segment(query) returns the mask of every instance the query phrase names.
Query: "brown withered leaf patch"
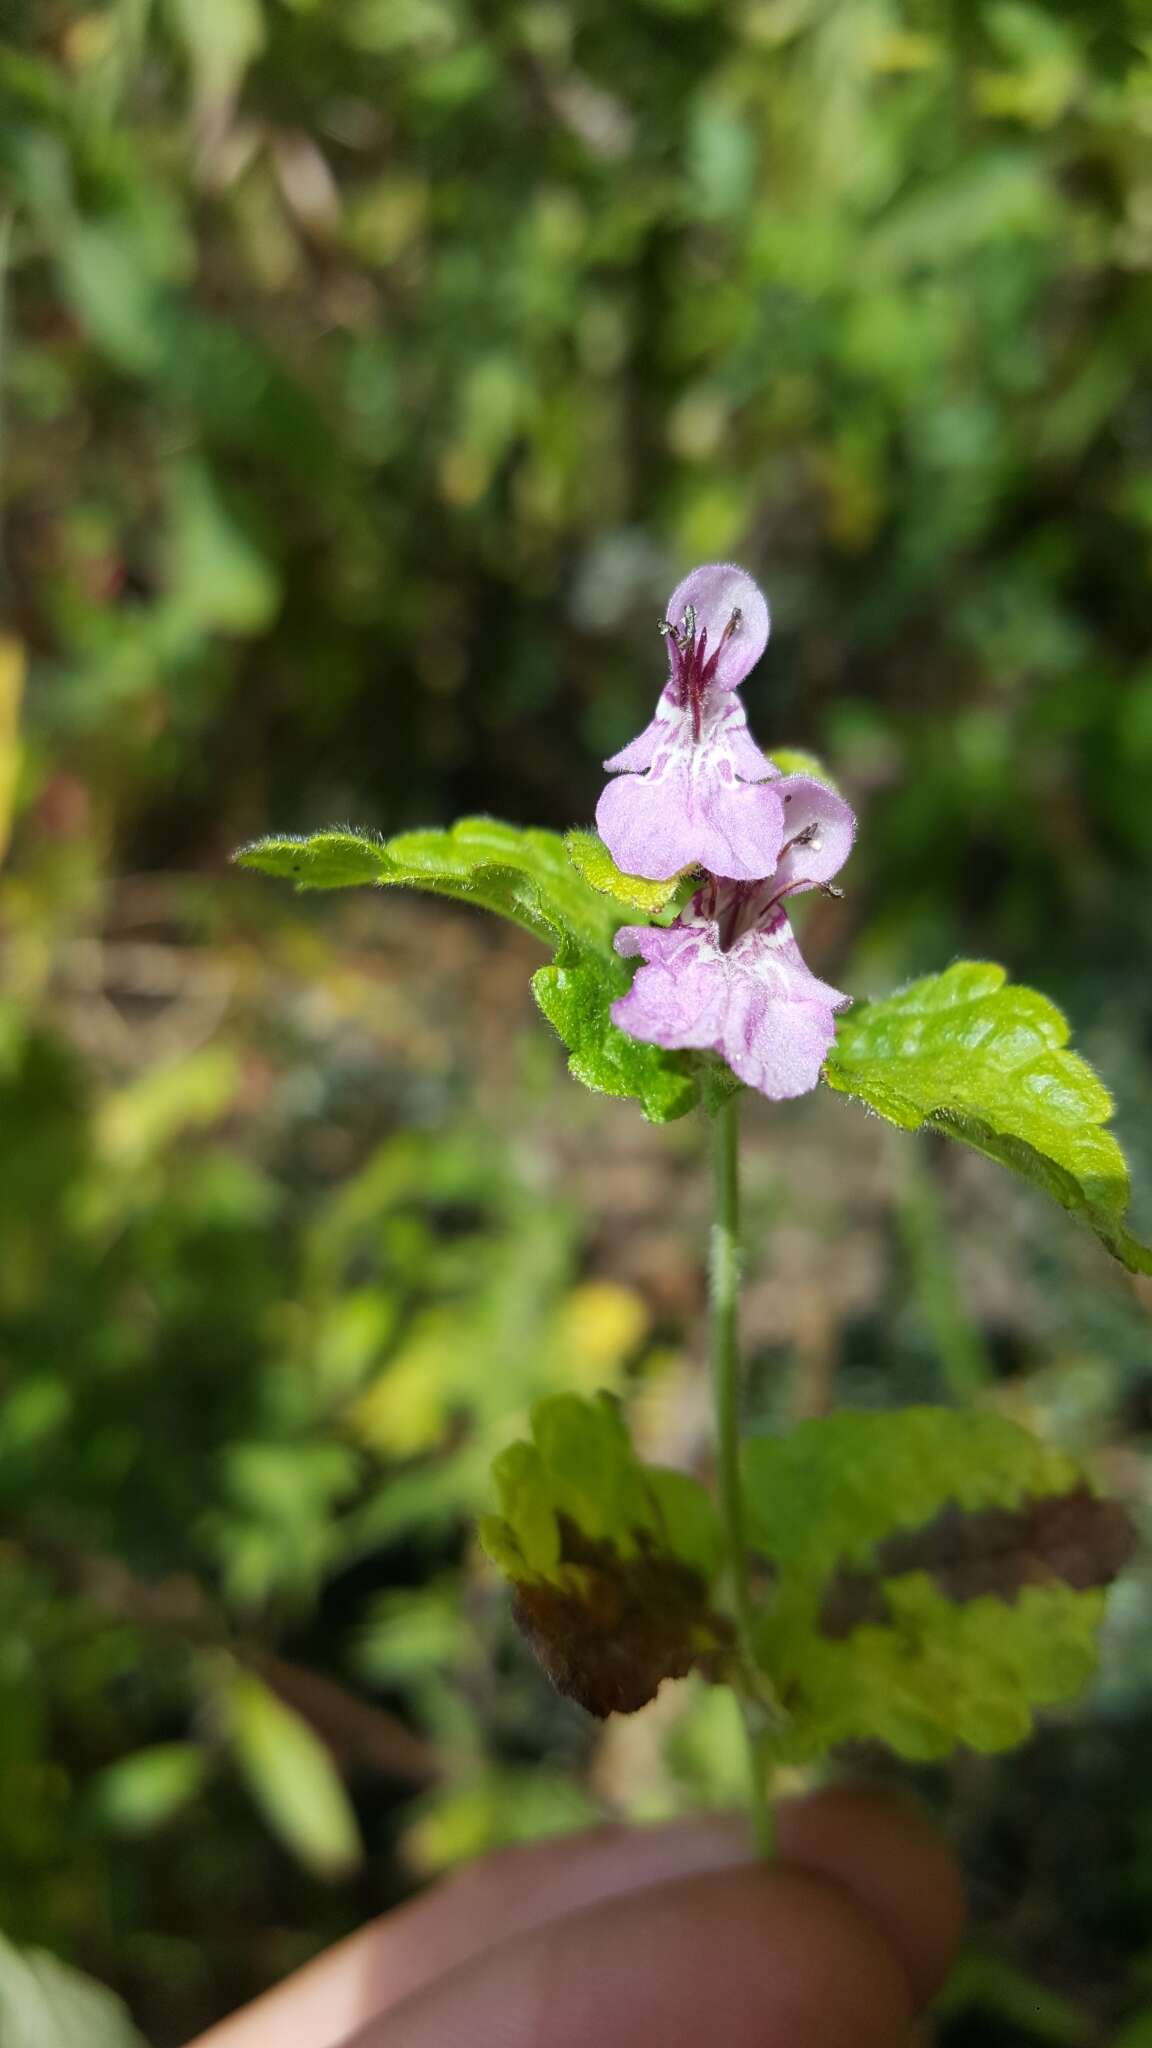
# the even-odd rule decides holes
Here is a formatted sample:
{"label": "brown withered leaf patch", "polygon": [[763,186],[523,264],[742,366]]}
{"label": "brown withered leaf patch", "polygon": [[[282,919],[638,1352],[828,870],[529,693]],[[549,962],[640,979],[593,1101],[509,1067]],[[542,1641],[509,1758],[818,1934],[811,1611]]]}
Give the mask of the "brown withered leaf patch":
{"label": "brown withered leaf patch", "polygon": [[563,1563],[581,1566],[581,1590],[569,1590],[550,1583],[528,1582],[516,1587],[512,1613],[553,1687],[597,1717],[637,1711],[654,1698],[663,1679],[683,1677],[731,1640],[730,1626],[708,1608],[706,1582],[683,1561],[643,1543],[635,1556],[624,1559],[610,1542],[590,1539],[566,1518],[560,1518]]}
{"label": "brown withered leaf patch", "polygon": [[1037,1498],[1014,1510],[995,1508],[973,1512],[951,1504],[921,1528],[897,1533],[878,1546],[872,1570],[842,1569],[830,1583],[821,1608],[820,1625],[825,1636],[840,1640],[865,1624],[884,1625],[891,1620],[883,1580],[918,1571],[928,1573],[942,1594],[957,1605],[988,1595],[1011,1605],[1026,1588],[1062,1584],[1077,1592],[1107,1587],[1130,1561],[1138,1542],[1132,1519],[1120,1502],[1099,1498],[1084,1484],[1067,1493]]}

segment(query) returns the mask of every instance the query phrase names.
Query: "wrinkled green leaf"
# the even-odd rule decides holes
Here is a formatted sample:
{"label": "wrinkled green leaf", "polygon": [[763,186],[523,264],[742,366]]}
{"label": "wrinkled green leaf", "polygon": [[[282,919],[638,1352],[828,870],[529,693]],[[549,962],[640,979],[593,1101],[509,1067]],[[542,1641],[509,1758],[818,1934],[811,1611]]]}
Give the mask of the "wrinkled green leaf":
{"label": "wrinkled green leaf", "polygon": [[1004,969],[989,963],[961,962],[941,974],[920,980],[886,1000],[859,1006],[839,1021],[835,1046],[824,1074],[832,1088],[855,1097],[905,1130],[931,1126],[1017,1171],[1087,1222],[1111,1252],[1133,1271],[1152,1272],[1152,1250],[1135,1239],[1123,1221],[1131,1193],[1127,1166],[1119,1144],[1106,1125],[1114,1107],[1108,1091],[1084,1060],[1066,1048],[1070,1030],[1061,1012],[1037,991],[1007,983]]}
{"label": "wrinkled green leaf", "polygon": [[349,830],[330,830],[304,837],[268,837],[242,849],[235,857],[237,864],[292,881],[299,890],[340,888],[374,882],[414,887],[475,905],[514,920],[549,945],[580,938],[607,950],[620,919],[610,904],[573,871],[560,835],[541,830],[523,830],[485,817],[461,819],[449,829],[411,832],[386,840]]}
{"label": "wrinkled green leaf", "polygon": [[543,830],[521,830],[487,818],[469,818],[444,831],[413,832],[385,841],[347,830],[260,840],[236,854],[238,864],[293,881],[298,889],[330,889],[373,883],[414,887],[478,906],[519,923],[556,953],[554,965],[539,969],[532,982],[538,1005],[569,1049],[571,1072],[591,1088],[614,1096],[637,1099],[651,1121],[665,1122],[687,1114],[699,1097],[689,1058],[633,1042],[610,1022],[610,1004],[629,989],[632,970],[612,952],[612,937],[622,920],[619,907],[575,872],[560,836]]}
{"label": "wrinkled green leaf", "polygon": [[532,1411],[533,1441],[512,1443],[492,1466],[500,1512],[482,1519],[480,1531],[486,1550],[516,1588],[515,1616],[554,1685],[596,1715],[635,1711],[654,1696],[664,1678],[684,1676],[700,1661],[728,1653],[729,1626],[710,1609],[710,1591],[724,1548],[716,1511],[708,1494],[691,1477],[638,1461],[617,1404],[606,1394],[589,1401],[571,1394],[541,1400]]}
{"label": "wrinkled green leaf", "polygon": [[1073,1461],[995,1413],[919,1407],[889,1414],[846,1413],[801,1425],[786,1439],[750,1439],[743,1448],[749,1542],[770,1559],[778,1580],[755,1627],[755,1652],[791,1716],[778,1752],[793,1759],[811,1758],[844,1741],[877,1739],[914,1759],[941,1755],[960,1742],[982,1751],[1011,1747],[1030,1732],[1033,1708],[1075,1696],[1092,1673],[1104,1595],[1096,1587],[1083,1592],[1035,1566],[1035,1583],[970,1599],[950,1598],[932,1572],[922,1568],[882,1577],[885,1620],[867,1620],[845,1635],[830,1634],[825,1602],[839,1575],[874,1566],[878,1547],[898,1532],[922,1530],[951,1505],[971,1512],[1015,1508],[1083,1488],[1083,1475]]}
{"label": "wrinkled green leaf", "polygon": [[574,829],[566,835],[565,844],[570,859],[579,874],[596,890],[628,908],[653,917],[666,908],[683,886],[683,876],[676,876],[662,882],[626,874],[618,868],[605,844],[595,833]]}
{"label": "wrinkled green leaf", "polygon": [[0,2041],[4,2048],[146,2048],[124,2005],[111,1991],[46,1952],[34,1949],[21,1952],[0,1937]]}
{"label": "wrinkled green leaf", "polygon": [[616,956],[585,950],[536,971],[532,984],[537,1003],[569,1049],[569,1066],[574,1076],[599,1093],[639,1100],[648,1120],[658,1123],[676,1120],[689,1112],[700,1098],[691,1058],[634,1040],[611,1023],[610,1004],[627,992],[631,981],[631,969]]}
{"label": "wrinkled green leaf", "polygon": [[235,1763],[271,1828],[303,1865],[322,1878],[337,1879],[358,1866],[362,1853],[356,1817],[330,1752],[306,1721],[251,1672],[238,1671],[229,1679],[225,1696],[225,1725]]}
{"label": "wrinkled green leaf", "polygon": [[333,829],[309,835],[268,836],[242,848],[233,856],[238,865],[291,881],[298,891],[336,889],[396,879],[391,870],[385,841],[349,830]]}
{"label": "wrinkled green leaf", "polygon": [[622,1557],[634,1557],[642,1543],[652,1543],[680,1558],[709,1580],[718,1570],[723,1544],[713,1501],[700,1483],[670,1468],[647,1465],[636,1456],[618,1402],[603,1393],[590,1400],[574,1394],[551,1395],[536,1403],[532,1411],[532,1442],[518,1441],[499,1454],[492,1467],[500,1513],[482,1519],[479,1533],[489,1555],[509,1577],[550,1579],[564,1584],[569,1569],[563,1562],[558,1518],[565,1517],[589,1539],[610,1542]]}

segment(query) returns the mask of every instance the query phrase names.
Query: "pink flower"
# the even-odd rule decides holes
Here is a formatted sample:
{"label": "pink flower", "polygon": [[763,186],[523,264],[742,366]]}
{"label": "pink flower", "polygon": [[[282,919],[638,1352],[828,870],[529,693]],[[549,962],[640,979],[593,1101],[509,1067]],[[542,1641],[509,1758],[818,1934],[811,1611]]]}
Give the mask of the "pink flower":
{"label": "pink flower", "polygon": [[597,828],[618,867],[627,873],[662,881],[694,865],[742,881],[773,873],[786,834],[777,772],[751,739],[737,688],[762,654],[770,631],[768,606],[756,583],[740,568],[720,563],[695,569],[673,592],[664,628],[671,674],[647,730],[604,764],[617,778],[606,787],[596,813]]}
{"label": "pink flower", "polygon": [[630,991],[612,1006],[612,1021],[634,1038],[667,1048],[711,1051],[723,1058],[740,1080],[775,1100],[798,1096],[814,1088],[835,1035],[834,1014],[851,999],[814,976],[804,962],[782,903],[787,895],[827,883],[848,855],[856,824],[850,808],[834,792],[807,776],[782,777],[775,786],[788,817],[789,839],[769,880],[748,882],[709,877],[673,926],[627,926],[615,934],[616,951],[643,959]]}

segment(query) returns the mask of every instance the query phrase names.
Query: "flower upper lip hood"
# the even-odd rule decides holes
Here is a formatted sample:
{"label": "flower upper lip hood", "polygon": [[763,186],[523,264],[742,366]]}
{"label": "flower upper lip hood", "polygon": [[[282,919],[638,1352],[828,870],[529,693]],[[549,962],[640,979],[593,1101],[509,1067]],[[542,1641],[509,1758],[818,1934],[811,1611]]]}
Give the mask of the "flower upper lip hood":
{"label": "flower upper lip hood", "polygon": [[699,738],[703,697],[709,689],[729,691],[740,685],[762,655],[769,635],[770,617],[766,599],[752,578],[736,565],[718,564],[694,569],[673,592],[662,629],[668,645],[670,668],[669,688],[679,704],[692,709],[695,736]]}
{"label": "flower upper lip hood", "polygon": [[602,794],[596,817],[598,831],[620,869],[631,874],[662,881],[694,865],[744,881],[772,874],[786,837],[785,810],[775,789],[776,771],[751,738],[737,688],[762,654],[769,632],[768,604],[752,577],[733,564],[715,564],[695,569],[674,590],[662,628],[668,645],[669,677],[650,725],[604,765],[615,777]]}

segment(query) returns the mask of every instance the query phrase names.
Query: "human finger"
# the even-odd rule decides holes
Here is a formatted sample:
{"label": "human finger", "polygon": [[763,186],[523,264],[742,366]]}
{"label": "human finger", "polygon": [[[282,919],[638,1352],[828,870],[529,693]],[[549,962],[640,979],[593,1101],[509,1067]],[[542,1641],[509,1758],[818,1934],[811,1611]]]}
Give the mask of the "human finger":
{"label": "human finger", "polygon": [[[689,1873],[737,1867],[752,1860],[748,1830],[740,1819],[712,1817],[632,1830],[609,1828],[504,1852],[471,1865],[406,1907],[360,1931],[200,2041],[198,2048],[334,2048],[364,2022],[496,1944],[602,1899]],[[962,1915],[959,1877],[946,1849],[917,1813],[876,1794],[843,1788],[786,1804],[780,1811],[780,1854],[793,1863],[821,1870],[853,1891],[887,1930],[917,1992],[926,1997],[942,1976]]]}
{"label": "human finger", "polygon": [[962,1875],[954,1855],[942,1834],[910,1799],[860,1786],[842,1785],[780,1806],[777,1825],[781,1859],[792,1867],[811,1870],[842,1884],[879,1923],[906,1970],[918,2001],[926,2004],[944,1983],[963,1933],[967,1907]]}
{"label": "human finger", "polygon": [[841,1883],[810,1871],[752,1865],[673,1879],[592,1904],[512,1937],[393,2006],[354,2036],[350,2048],[599,2048],[631,2048],[649,2040],[667,2048],[696,2048],[713,2040],[729,2048],[894,2048],[905,2042],[919,2003],[909,1974],[878,1919]]}
{"label": "human finger", "polygon": [[602,1898],[682,1874],[748,1863],[753,1853],[749,1828],[739,1816],[704,1816],[643,1828],[608,1826],[497,1852],[466,1866],[408,1904],[362,1928],[248,2006],[198,2038],[191,2048],[337,2048],[366,2020],[501,1941]]}

